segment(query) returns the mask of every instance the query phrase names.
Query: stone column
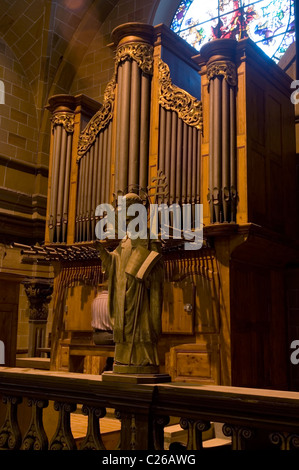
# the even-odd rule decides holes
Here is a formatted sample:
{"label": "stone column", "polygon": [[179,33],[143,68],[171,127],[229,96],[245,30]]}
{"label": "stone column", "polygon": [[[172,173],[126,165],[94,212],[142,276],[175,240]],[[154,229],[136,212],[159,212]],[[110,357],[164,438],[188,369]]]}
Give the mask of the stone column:
{"label": "stone column", "polygon": [[29,333],[28,356],[31,357],[36,357],[37,355],[36,349],[46,346],[45,342],[46,338],[46,330],[48,315],[48,306],[50,302],[53,291],[53,284],[51,280],[45,279],[26,279],[23,283],[29,303]]}
{"label": "stone column", "polygon": [[237,74],[235,61],[236,41],[232,39],[220,39],[210,42],[202,47],[200,55],[206,66],[206,72],[209,83],[209,108],[210,120],[209,143],[209,192],[208,197],[210,205],[211,223],[224,223],[236,221],[236,205],[237,199],[236,176],[236,96]]}

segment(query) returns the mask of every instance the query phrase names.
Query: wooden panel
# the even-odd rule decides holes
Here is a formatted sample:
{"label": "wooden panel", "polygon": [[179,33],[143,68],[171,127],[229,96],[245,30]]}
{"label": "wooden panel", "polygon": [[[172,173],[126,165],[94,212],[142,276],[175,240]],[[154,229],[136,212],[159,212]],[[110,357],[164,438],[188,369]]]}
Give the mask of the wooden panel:
{"label": "wooden panel", "polygon": [[283,283],[282,272],[267,269],[261,266],[252,266],[234,261],[231,268],[231,330],[232,352],[232,386],[245,386],[265,388],[286,388],[286,368],[281,365],[286,359],[286,346],[285,342],[286,336],[284,310]]}
{"label": "wooden panel", "polygon": [[217,338],[210,337],[205,341],[194,344],[184,344],[171,348],[169,358],[169,373],[172,377],[172,381],[193,382],[207,384],[219,384],[220,378],[220,365]]}
{"label": "wooden panel", "polygon": [[271,195],[269,199],[269,205],[268,203],[269,211],[269,216],[270,222],[272,227],[280,231],[283,227],[283,205],[284,201],[283,196],[283,189],[281,177],[282,173],[282,166],[274,160],[270,159],[269,164],[269,183],[271,187],[270,191],[267,193]]}
{"label": "wooden panel", "polygon": [[211,279],[204,276],[194,276],[196,284],[195,305],[195,333],[216,333],[219,329],[219,317],[220,313],[219,306],[219,297],[220,293],[217,281],[215,278],[216,276]]}
{"label": "wooden panel", "polygon": [[75,331],[78,330],[91,330],[91,303],[95,296],[95,291],[92,286],[84,285],[69,288],[68,293],[66,304],[67,308],[65,328],[67,330]]}
{"label": "wooden panel", "polygon": [[[193,283],[189,280],[185,280],[178,282],[164,282],[164,297],[162,317],[162,333],[187,334],[193,334],[194,330],[194,298],[195,288]],[[191,307],[191,311],[187,310]]]}
{"label": "wooden panel", "polygon": [[265,134],[266,136],[265,127],[265,93],[263,89],[255,82],[251,81],[249,85],[251,89],[249,93],[249,98],[247,104],[250,114],[250,120],[248,120],[248,129],[249,137],[254,141],[264,147],[265,145]]}
{"label": "wooden panel", "polygon": [[248,190],[249,218],[249,222],[255,222],[264,225],[267,215],[266,216],[267,208],[266,203],[267,199],[266,194],[267,187],[266,170],[266,163],[264,155],[252,149],[248,165],[249,168],[248,173],[249,173],[248,178],[250,178],[251,182],[250,190]]}

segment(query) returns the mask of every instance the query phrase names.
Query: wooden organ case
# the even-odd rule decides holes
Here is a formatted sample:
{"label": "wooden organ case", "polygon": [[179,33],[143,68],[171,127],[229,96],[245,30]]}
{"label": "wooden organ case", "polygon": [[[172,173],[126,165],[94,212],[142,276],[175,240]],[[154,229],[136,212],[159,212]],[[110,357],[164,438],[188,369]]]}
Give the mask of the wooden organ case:
{"label": "wooden organ case", "polygon": [[280,354],[286,354],[284,305],[277,293],[283,287],[285,267],[298,253],[290,241],[294,235],[288,201],[296,189],[292,178],[295,166],[293,109],[289,99],[289,79],[278,67],[264,56],[250,40],[216,40],[203,47],[200,55],[165,26],[128,23],[115,29],[112,34],[115,51],[115,68],[101,105],[84,96],[56,95],[49,100],[52,123],[46,238],[44,247],[39,249],[55,267],[51,369],[99,372],[99,364],[92,352],[90,305],[102,277],[101,265],[95,249],[96,207],[102,203],[112,203],[116,194],[131,190],[155,196],[152,182],[161,180],[168,189],[158,197],[160,202],[171,204],[203,204],[204,224],[204,246],[198,251],[186,251],[171,242],[165,245],[164,259],[165,273],[162,331],[159,347],[162,372],[167,371],[173,380],[228,385],[287,387],[287,380],[281,357],[271,358],[272,340]]}

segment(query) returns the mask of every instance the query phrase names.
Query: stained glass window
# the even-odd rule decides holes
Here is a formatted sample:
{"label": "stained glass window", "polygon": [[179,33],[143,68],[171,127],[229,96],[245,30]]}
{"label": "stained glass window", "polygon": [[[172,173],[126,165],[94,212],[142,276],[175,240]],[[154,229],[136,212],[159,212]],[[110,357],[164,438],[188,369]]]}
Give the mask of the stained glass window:
{"label": "stained glass window", "polygon": [[195,48],[199,50],[202,45],[215,38],[234,38],[238,40],[243,37],[248,36],[270,57],[277,62],[286,51],[290,44],[295,41],[295,31],[294,0],[197,0],[182,0],[172,21],[171,29],[178,34]]}

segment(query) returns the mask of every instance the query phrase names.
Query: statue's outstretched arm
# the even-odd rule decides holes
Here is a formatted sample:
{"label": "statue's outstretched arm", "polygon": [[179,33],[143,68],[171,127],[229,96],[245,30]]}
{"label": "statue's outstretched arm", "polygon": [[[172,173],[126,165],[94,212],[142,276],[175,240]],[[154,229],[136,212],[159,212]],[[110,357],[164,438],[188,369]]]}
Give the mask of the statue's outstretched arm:
{"label": "statue's outstretched arm", "polygon": [[109,252],[105,247],[102,241],[97,241],[95,246],[99,253],[99,255],[103,264],[105,267],[105,268],[109,270],[110,267],[112,262],[112,253]]}

